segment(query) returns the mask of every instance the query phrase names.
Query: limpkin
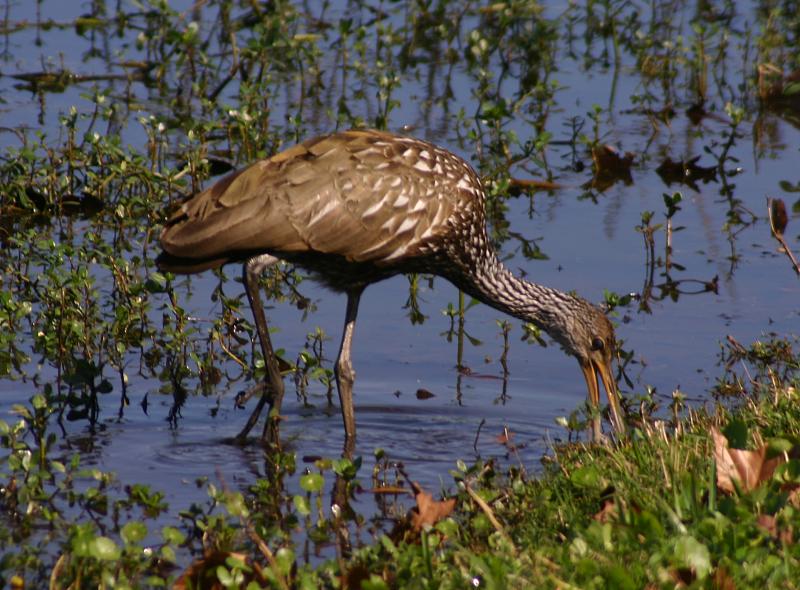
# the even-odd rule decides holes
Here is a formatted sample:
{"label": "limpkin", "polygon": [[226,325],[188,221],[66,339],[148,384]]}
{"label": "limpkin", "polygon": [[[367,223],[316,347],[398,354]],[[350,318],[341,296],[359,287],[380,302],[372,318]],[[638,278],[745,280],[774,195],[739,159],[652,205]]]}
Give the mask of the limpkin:
{"label": "limpkin", "polygon": [[[269,337],[257,281],[261,272],[281,259],[303,267],[330,289],[347,294],[345,323],[335,371],[347,442],[356,439],[352,389],[355,376],[350,351],[360,297],[366,286],[400,273],[427,273],[442,276],[470,296],[501,311],[540,327],[577,359],[587,384],[590,404],[599,409],[601,379],[609,399],[612,425],[619,434],[625,430],[611,365],[615,342],[612,325],[602,311],[582,298],[517,278],[499,261],[486,235],[483,185],[471,166],[454,154],[425,141],[375,130],[352,130],[313,138],[231,174],[186,201],[167,221],[160,236],[163,252],[156,261],[161,269],[178,273],[193,273],[232,262],[243,262],[243,281],[253,313],[267,369],[265,391],[239,438],[246,437],[267,401],[271,409],[263,437],[276,434],[268,428],[280,412],[283,384]],[[599,418],[594,416],[591,435],[601,439]]]}

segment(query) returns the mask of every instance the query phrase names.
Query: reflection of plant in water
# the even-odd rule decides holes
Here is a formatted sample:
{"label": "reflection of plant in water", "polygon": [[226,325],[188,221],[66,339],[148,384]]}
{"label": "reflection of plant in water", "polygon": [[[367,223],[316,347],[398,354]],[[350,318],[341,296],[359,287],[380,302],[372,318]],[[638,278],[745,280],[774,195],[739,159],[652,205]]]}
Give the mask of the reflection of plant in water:
{"label": "reflection of plant in water", "polygon": [[721,135],[723,141],[712,139],[706,151],[717,159],[717,166],[718,176],[721,184],[720,193],[724,198],[727,204],[726,219],[723,229],[727,236],[730,252],[728,258],[730,262],[729,275],[733,273],[739,260],[739,256],[736,250],[736,239],[739,233],[757,221],[757,216],[744,205],[742,200],[736,197],[736,185],[732,183],[730,179],[741,173],[741,168],[737,166],[729,168],[728,163],[738,164],[739,160],[729,152],[736,144],[737,139],[741,139],[742,135],[738,130],[745,117],[745,112],[743,108],[727,103],[725,109],[730,119],[729,129],[723,131]]}
{"label": "reflection of plant in water", "polygon": [[[709,292],[717,292],[717,276],[710,281],[694,279],[672,279],[671,270],[684,271],[684,267],[672,259],[672,237],[674,232],[684,228],[672,226],[672,218],[679,209],[678,203],[683,199],[679,192],[672,195],[664,194],[666,224],[652,224],[652,220],[655,214],[651,211],[642,212],[642,223],[634,228],[643,237],[645,252],[645,277],[644,284],[638,298],[640,312],[653,313],[649,304],[653,301],[661,301],[668,297],[673,301],[677,301],[680,295],[688,295]],[[665,236],[664,257],[657,256],[655,249],[656,242],[655,235],[664,227]],[[660,283],[656,283],[656,272],[657,268],[664,268],[660,275],[664,280]],[[691,285],[695,288],[686,289],[685,285]]]}
{"label": "reflection of plant in water", "polygon": [[465,304],[465,296],[463,292],[459,290],[457,307],[451,302],[442,312],[450,321],[449,329],[441,334],[450,342],[456,337],[457,345],[457,349],[456,368],[460,371],[466,368],[463,362],[464,350],[464,341],[465,337],[473,346],[480,346],[482,342],[468,333],[465,328],[466,316],[466,312],[478,304],[477,300],[470,298],[470,302]]}
{"label": "reflection of plant in water", "polygon": [[333,390],[334,374],[333,369],[323,366],[326,360],[323,354],[323,342],[330,340],[321,328],[317,327],[314,331],[307,335],[304,350],[300,351],[294,367],[294,378],[298,399],[302,401],[305,406],[309,405],[307,393],[307,388],[310,380],[318,380],[326,389],[325,394],[329,406],[333,405]]}

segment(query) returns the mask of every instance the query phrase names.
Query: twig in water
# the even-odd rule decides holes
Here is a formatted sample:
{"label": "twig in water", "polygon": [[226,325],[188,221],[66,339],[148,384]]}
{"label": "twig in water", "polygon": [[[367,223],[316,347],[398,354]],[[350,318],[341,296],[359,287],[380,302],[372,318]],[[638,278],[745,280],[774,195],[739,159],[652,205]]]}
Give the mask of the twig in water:
{"label": "twig in water", "polygon": [[480,455],[477,448],[478,442],[482,427],[483,427],[486,421],[484,417],[480,423],[475,436],[473,447],[474,450],[476,455]]}

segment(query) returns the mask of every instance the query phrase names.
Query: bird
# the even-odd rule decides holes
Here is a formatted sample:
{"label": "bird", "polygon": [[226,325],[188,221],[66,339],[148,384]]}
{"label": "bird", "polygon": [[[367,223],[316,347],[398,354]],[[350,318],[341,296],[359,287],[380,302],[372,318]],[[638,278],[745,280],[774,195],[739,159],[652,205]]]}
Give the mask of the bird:
{"label": "bird", "polygon": [[[626,431],[612,365],[616,345],[613,326],[601,309],[581,297],[516,277],[500,260],[486,233],[485,190],[477,173],[464,159],[427,141],[379,130],[355,129],[315,137],[233,172],[187,200],[165,221],[160,236],[161,253],[156,260],[159,270],[188,275],[232,263],[242,263],[244,284],[267,369],[264,392],[238,439],[243,440],[258,420],[264,404],[271,408],[261,437],[275,442],[284,386],[271,343],[259,291],[258,277],[264,270],[282,260],[306,269],[316,281],[347,296],[344,329],[334,369],[347,444],[355,441],[356,430],[353,397],[354,372],[351,350],[360,299],[365,287],[404,272],[439,275],[476,300],[542,329],[577,361],[587,384],[589,404],[599,411],[601,381],[608,396],[612,428],[619,437]],[[603,438],[599,413],[595,411],[589,434],[595,441]]]}

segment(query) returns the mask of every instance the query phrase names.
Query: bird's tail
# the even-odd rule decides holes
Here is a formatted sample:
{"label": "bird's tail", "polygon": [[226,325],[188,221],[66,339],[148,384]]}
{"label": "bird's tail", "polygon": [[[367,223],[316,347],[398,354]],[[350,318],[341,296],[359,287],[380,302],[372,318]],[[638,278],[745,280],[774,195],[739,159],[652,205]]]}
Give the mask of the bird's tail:
{"label": "bird's tail", "polygon": [[217,268],[228,262],[234,260],[228,256],[207,258],[194,258],[174,256],[163,250],[156,259],[156,264],[159,270],[170,272],[177,274],[195,274],[207,270]]}

